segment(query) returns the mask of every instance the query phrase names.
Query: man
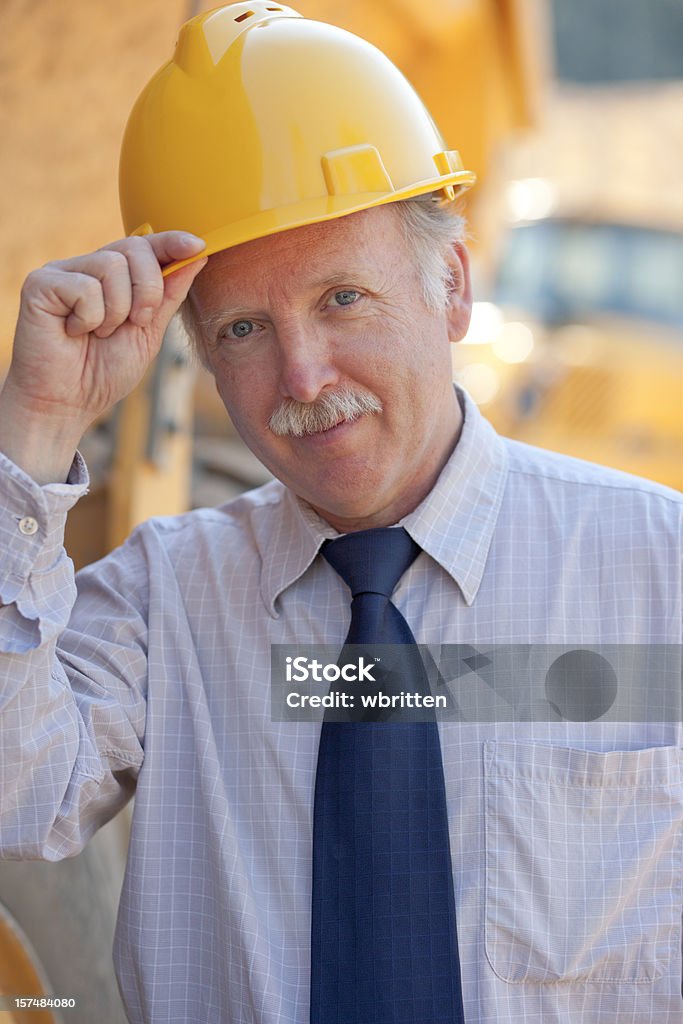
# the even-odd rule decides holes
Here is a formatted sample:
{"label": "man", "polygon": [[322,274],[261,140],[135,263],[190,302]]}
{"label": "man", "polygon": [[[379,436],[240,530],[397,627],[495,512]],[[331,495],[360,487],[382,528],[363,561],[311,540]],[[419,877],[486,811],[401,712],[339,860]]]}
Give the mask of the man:
{"label": "man", "polygon": [[[200,239],[171,229],[155,205],[159,183],[144,151],[177,144],[179,159],[198,115],[190,108],[182,131],[161,116],[173,88],[197,91],[219,73],[255,88],[250,115],[268,117],[259,90],[267,67],[278,87],[272,102],[292,102],[292,75],[316,84],[328,102],[309,134],[382,108],[376,131],[418,110],[403,92],[393,108],[376,99],[390,73],[384,64],[370,92],[357,40],[283,11],[241,6],[193,22],[180,38],[175,65],[154,81],[131,121],[122,170],[127,229],[146,232],[30,274],[24,289],[12,365],[1,399],[3,571],[0,575],[3,681],[2,843],[4,856],[56,858],[72,855],[136,791],[135,811],[115,949],[118,978],[131,1021],[340,1022],[502,1021],[681,1020],[682,782],[680,721],[577,721],[562,715],[493,722],[466,715],[437,724],[345,723],[345,733],[311,721],[277,722],[270,716],[270,645],[344,644],[362,633],[372,601],[381,605],[380,623],[407,629],[399,643],[475,646],[495,657],[495,645],[681,645],[683,498],[658,485],[498,438],[450,377],[450,346],[466,332],[471,300],[461,222],[441,207],[464,172],[441,151],[436,174],[398,183],[401,160],[371,139],[322,145],[327,197],[303,196],[308,170],[300,131],[258,132],[236,100],[244,144],[220,170],[244,176],[241,198],[229,188],[221,224],[204,221]],[[157,351],[166,326],[190,292],[182,315],[241,435],[279,480],[224,507],[145,523],[121,549],[80,574],[77,598],[61,543],[64,514],[87,486],[76,444],[90,421],[134,386]],[[361,815],[375,843],[380,818],[390,844],[409,833],[407,888],[423,873],[422,854],[450,857],[447,886],[420,899],[406,921],[383,921],[377,909],[398,894],[381,861],[399,855],[396,844],[328,880],[319,867],[347,857],[347,835],[324,842],[343,814],[345,831],[357,839]],[[423,743],[435,786],[425,790],[425,849],[401,809],[417,814],[412,773],[385,760],[369,807],[359,805],[363,775],[349,766],[376,738]],[[390,593],[348,584],[337,553],[357,535],[387,547],[399,536],[413,549]],[[334,74],[331,52],[348,55],[365,107],[338,96],[346,77],[320,83],[309,63],[318,55],[320,75]],[[414,964],[444,957],[448,970],[423,990]],[[462,708],[484,664],[475,656],[455,691]],[[302,190],[272,211],[242,208],[286,189]],[[126,189],[126,152],[136,156],[139,180]],[[411,971],[403,989],[395,967],[405,959]],[[202,209],[178,225],[200,230]],[[213,209],[208,180],[196,200]],[[347,756],[334,760],[332,745],[341,736]],[[437,848],[443,810],[448,850]],[[259,188],[238,164],[259,168]],[[169,204],[186,201],[180,179]],[[289,73],[273,66],[289,53]],[[218,93],[207,87],[201,111]]]}

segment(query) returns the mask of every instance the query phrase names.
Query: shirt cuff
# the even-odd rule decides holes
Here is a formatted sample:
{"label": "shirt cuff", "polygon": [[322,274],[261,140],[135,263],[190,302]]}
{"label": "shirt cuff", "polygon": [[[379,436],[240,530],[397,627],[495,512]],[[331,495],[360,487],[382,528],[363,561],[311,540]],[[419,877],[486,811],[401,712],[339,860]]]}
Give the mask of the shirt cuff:
{"label": "shirt cuff", "polygon": [[77,451],[65,483],[38,484],[31,477],[0,452],[0,603],[9,604],[16,601],[30,576],[37,573],[44,573],[61,561],[65,525],[67,512],[88,490],[89,479],[87,468],[81,456]]}

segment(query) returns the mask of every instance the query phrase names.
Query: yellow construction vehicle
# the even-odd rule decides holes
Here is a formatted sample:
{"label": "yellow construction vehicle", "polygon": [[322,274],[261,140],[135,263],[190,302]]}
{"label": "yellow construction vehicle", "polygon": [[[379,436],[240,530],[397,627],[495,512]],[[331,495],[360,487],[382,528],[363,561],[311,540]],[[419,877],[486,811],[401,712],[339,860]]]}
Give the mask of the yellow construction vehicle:
{"label": "yellow construction vehicle", "polygon": [[499,432],[529,443],[604,464],[683,489],[683,293],[683,232],[673,230],[668,222],[625,220],[574,211],[571,216],[554,215],[520,221],[502,234],[487,302],[476,304],[470,334],[454,354],[455,375],[470,390]]}

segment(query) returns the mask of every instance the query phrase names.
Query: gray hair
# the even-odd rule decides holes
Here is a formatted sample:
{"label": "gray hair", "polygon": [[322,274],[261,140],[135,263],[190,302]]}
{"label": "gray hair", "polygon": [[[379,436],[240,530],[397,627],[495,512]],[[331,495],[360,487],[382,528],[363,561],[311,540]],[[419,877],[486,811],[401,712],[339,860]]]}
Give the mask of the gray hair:
{"label": "gray hair", "polygon": [[405,239],[412,249],[420,276],[424,300],[427,307],[436,313],[444,310],[448,304],[453,287],[451,268],[448,261],[448,254],[454,244],[465,240],[465,219],[453,210],[453,203],[444,204],[439,194],[429,193],[396,203],[395,206],[400,215]]}
{"label": "gray hair", "polygon": [[[428,193],[392,204],[400,215],[404,236],[412,250],[420,277],[424,301],[427,307],[435,313],[446,309],[453,287],[451,267],[448,260],[448,254],[454,244],[465,240],[465,219],[453,210],[453,203],[444,203],[439,193]],[[178,315],[192,347],[201,362],[205,364],[201,334],[201,329],[190,294],[179,308]]]}

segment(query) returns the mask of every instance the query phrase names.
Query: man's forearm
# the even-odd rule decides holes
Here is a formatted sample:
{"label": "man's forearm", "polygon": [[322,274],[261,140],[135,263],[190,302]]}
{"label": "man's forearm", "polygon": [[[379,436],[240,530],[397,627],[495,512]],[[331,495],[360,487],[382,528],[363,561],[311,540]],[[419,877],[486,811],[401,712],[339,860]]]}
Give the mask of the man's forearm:
{"label": "man's forearm", "polygon": [[41,410],[29,407],[14,393],[11,383],[7,382],[0,393],[0,451],[38,484],[62,483],[66,481],[77,447],[86,428],[86,423],[79,424],[60,415],[58,411]]}

